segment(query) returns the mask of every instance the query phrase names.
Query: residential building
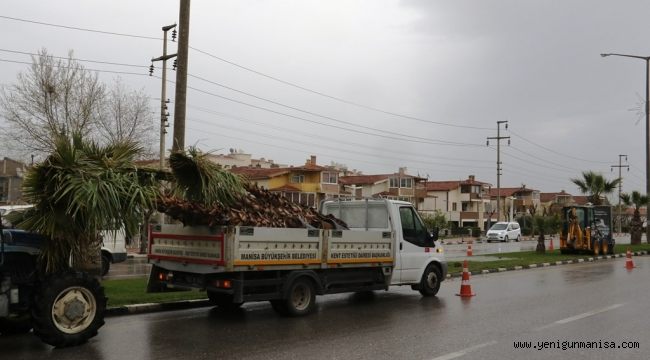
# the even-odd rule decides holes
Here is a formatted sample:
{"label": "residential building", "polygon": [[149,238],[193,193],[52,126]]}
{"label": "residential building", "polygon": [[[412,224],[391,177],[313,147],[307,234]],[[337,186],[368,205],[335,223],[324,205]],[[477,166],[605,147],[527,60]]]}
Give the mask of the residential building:
{"label": "residential building", "polygon": [[500,188],[500,190],[491,187],[490,193],[491,205],[493,209],[496,209],[497,203],[497,198],[499,198],[501,207],[500,211],[501,213],[500,220],[509,219],[511,211],[515,217],[527,214],[536,214],[538,210],[541,210],[540,203],[540,191],[538,190],[527,188],[524,184],[520,187],[516,188]]}
{"label": "residential building", "polygon": [[246,153],[242,150],[240,150],[230,148],[228,154],[207,154],[207,158],[211,161],[222,166],[225,169],[230,169],[236,167],[253,167],[262,168],[285,167],[287,166],[285,165],[276,164],[273,160],[263,158],[257,159],[253,159],[251,154]]}
{"label": "residential building", "polygon": [[488,224],[488,218],[492,221],[496,221],[496,215],[491,212],[490,203],[489,190],[491,185],[488,183],[477,181],[474,175],[470,175],[466,180],[446,181],[427,181],[426,186],[426,196],[423,201],[420,211],[425,214],[432,214],[437,210],[441,211],[446,215],[448,220],[459,227],[470,226],[475,226],[485,230]]}
{"label": "residential building", "polygon": [[377,197],[411,202],[419,209],[426,195],[426,188],[425,190],[426,178],[407,174],[407,169],[403,167],[396,173],[390,174],[368,175],[344,176],[339,179],[342,194],[349,194],[350,197],[358,199],[365,198],[377,198]]}
{"label": "residential building", "polygon": [[264,168],[251,166],[243,167],[233,167],[230,171],[245,177],[254,184],[269,191],[279,193],[296,203],[317,208],[322,200],[330,198],[336,198],[340,196],[339,185],[339,175],[338,170],[327,167],[316,165],[316,156],[312,156],[306,161],[305,165],[293,167]]}
{"label": "residential building", "polygon": [[545,215],[548,214],[554,214],[559,213],[562,207],[570,204],[574,203],[574,197],[570,194],[564,191],[566,190],[561,190],[561,192],[540,193],[540,198],[541,214]]}
{"label": "residential building", "polygon": [[22,204],[22,185],[25,172],[27,167],[24,163],[5,157],[0,162],[0,205],[9,205]]}

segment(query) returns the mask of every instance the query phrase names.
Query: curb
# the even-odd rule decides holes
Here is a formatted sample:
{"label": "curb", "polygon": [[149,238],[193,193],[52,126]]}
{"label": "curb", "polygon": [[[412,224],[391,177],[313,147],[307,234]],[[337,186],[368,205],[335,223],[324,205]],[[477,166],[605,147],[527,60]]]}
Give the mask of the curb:
{"label": "curb", "polygon": [[[582,258],[552,262],[553,263],[547,263],[549,262],[504,268],[483,269],[479,272],[469,272],[470,275],[498,273],[508,271],[522,270],[539,268],[563,265],[598,261],[599,260],[605,260],[625,257],[626,253],[620,253],[618,254],[594,257]],[[446,277],[447,279],[460,277],[463,272],[458,272],[454,273],[448,273]],[[650,251],[638,251],[631,254],[634,256],[639,256],[650,255]]]}
{"label": "curb", "polygon": [[157,312],[179,310],[213,306],[209,300],[205,299],[199,299],[197,300],[189,300],[161,303],[150,303],[129,305],[107,308],[104,315],[108,317],[113,316],[118,316],[138,314]]}

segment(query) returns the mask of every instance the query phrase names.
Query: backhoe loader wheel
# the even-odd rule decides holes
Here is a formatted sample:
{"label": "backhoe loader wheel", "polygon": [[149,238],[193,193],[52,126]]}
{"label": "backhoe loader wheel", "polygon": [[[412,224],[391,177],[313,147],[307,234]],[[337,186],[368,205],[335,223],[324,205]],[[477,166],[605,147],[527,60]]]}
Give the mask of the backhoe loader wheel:
{"label": "backhoe loader wheel", "polygon": [[51,276],[42,283],[35,296],[32,314],[34,333],[44,342],[57,347],[64,347],[77,345],[85,342],[96,335],[98,330],[104,323],[104,315],[107,301],[100,283],[94,278],[83,272],[68,271],[64,273]]}

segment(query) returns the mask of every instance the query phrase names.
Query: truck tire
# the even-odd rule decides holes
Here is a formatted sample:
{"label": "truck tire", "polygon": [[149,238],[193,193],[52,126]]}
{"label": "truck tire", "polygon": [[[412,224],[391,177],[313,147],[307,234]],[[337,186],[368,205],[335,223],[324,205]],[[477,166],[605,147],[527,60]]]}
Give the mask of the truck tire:
{"label": "truck tire", "polygon": [[420,293],[424,296],[435,296],[438,292],[440,287],[441,281],[441,272],[435,264],[431,263],[427,267],[424,272],[420,283],[418,289]]}
{"label": "truck tire", "polygon": [[96,335],[99,328],[104,325],[104,316],[107,299],[104,295],[104,291],[98,280],[83,272],[69,271],[64,273],[51,276],[41,284],[35,295],[32,313],[34,332],[42,341],[56,347],[64,347],[77,345],[85,342]]}
{"label": "truck tire", "polygon": [[242,302],[236,303],[232,301],[232,296],[224,294],[217,293],[212,291],[207,291],[208,298],[212,305],[216,306],[223,309],[228,309],[232,310],[237,309],[244,303]]}
{"label": "truck tire", "polygon": [[289,314],[288,310],[286,306],[286,302],[284,300],[274,299],[275,300],[270,300],[271,305],[274,311],[275,311],[279,314],[284,316],[288,316]]}
{"label": "truck tire", "polygon": [[28,314],[23,316],[8,318],[0,318],[0,333],[4,335],[20,334],[24,334],[29,332],[32,328],[31,318]]}
{"label": "truck tire", "polygon": [[286,309],[286,314],[289,316],[302,316],[311,313],[315,308],[315,288],[313,282],[309,279],[305,277],[299,277],[290,285],[287,297],[284,301],[284,306]]}
{"label": "truck tire", "polygon": [[103,254],[102,253],[101,262],[101,276],[103,276],[107,275],[110,269],[110,265],[111,263],[110,259],[107,255]]}

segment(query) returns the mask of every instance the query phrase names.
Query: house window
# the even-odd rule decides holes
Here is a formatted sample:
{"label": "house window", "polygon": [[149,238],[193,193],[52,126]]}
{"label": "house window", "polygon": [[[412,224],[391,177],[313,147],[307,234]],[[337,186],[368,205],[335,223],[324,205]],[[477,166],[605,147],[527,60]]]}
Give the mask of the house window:
{"label": "house window", "polygon": [[316,194],[314,193],[289,192],[285,192],[284,195],[287,199],[294,203],[299,204],[310,207],[316,207]]}
{"label": "house window", "polygon": [[0,201],[7,201],[8,199],[8,195],[9,191],[8,182],[4,179],[0,179]]}
{"label": "house window", "polygon": [[391,177],[390,180],[390,188],[398,188],[399,186],[399,178],[395,177]]}
{"label": "house window", "polygon": [[304,175],[300,174],[301,175],[293,175],[291,178],[291,182],[294,183],[304,183],[305,179]]}
{"label": "house window", "polygon": [[400,181],[400,187],[403,188],[412,188],[412,178],[401,178]]}
{"label": "house window", "polygon": [[337,184],[337,182],[338,174],[334,172],[323,172],[322,175],[322,183],[325,184]]}
{"label": "house window", "polygon": [[453,203],[452,204],[452,211],[457,211],[457,203],[455,202]]}

